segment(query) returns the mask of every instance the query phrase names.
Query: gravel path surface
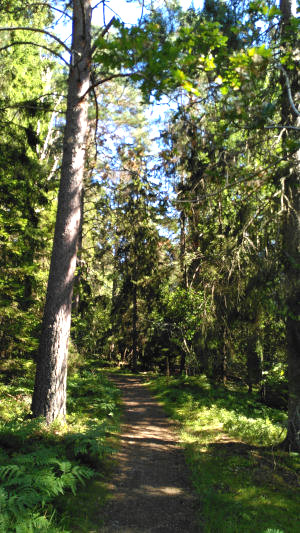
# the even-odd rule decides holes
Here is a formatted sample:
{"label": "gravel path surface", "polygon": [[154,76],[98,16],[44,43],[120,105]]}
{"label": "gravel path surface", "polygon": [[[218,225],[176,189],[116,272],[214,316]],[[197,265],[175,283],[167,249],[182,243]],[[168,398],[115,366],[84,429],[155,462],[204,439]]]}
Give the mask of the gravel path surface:
{"label": "gravel path surface", "polygon": [[190,483],[182,449],[179,446],[172,423],[166,416],[163,410],[152,397],[139,378],[135,376],[126,376],[118,375],[111,378],[114,383],[121,389],[124,409],[124,415],[121,438],[121,446],[117,456],[117,465],[109,488],[112,495],[104,510],[105,520],[101,533],[179,533],[201,533],[201,528],[197,525],[196,512],[199,503]]}

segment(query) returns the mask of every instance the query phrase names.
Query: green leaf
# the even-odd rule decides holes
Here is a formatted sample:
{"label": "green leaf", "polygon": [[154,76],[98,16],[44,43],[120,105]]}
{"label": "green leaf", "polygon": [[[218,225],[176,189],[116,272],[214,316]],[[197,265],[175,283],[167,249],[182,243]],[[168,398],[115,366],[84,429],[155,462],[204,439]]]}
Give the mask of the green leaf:
{"label": "green leaf", "polygon": [[176,81],[182,82],[186,80],[186,76],[182,70],[178,69],[177,69],[173,71],[173,75]]}
{"label": "green leaf", "polygon": [[273,17],[278,15],[279,17],[281,14],[281,13],[280,9],[275,6],[277,5],[272,5],[269,10],[268,13],[268,17],[269,19],[273,18]]}

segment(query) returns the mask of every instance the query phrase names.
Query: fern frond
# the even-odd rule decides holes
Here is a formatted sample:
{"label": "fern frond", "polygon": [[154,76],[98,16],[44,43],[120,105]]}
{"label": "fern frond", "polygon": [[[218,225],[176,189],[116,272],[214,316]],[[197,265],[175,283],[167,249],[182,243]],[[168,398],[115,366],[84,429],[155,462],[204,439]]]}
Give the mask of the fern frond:
{"label": "fern frond", "polygon": [[0,479],[9,481],[14,480],[15,480],[23,475],[24,471],[24,469],[18,465],[14,464],[9,464],[11,465],[6,465],[2,467],[0,467]]}

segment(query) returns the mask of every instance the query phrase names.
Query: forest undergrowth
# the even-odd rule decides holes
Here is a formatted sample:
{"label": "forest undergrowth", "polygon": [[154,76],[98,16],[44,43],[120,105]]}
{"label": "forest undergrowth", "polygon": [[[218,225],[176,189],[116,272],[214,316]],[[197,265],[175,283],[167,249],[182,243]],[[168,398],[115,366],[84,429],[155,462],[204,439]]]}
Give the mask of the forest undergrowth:
{"label": "forest undergrowth", "polygon": [[272,409],[261,404],[255,394],[251,395],[233,386],[216,386],[210,383],[204,375],[198,377],[154,377],[148,382],[152,391],[163,405],[170,416],[177,422],[181,440],[191,472],[193,482],[202,502],[202,523],[204,533],[296,533],[299,529],[299,519],[300,497],[299,492],[300,454],[282,452],[277,446],[285,436],[286,414],[280,410]]}
{"label": "forest undergrowth", "polygon": [[34,370],[32,361],[16,360],[1,363],[1,372],[0,393],[2,398],[0,413],[0,533],[23,533],[48,532],[53,533],[86,532],[96,523],[101,524],[101,508],[106,498],[106,490],[103,480],[116,444],[115,438],[119,425],[119,392],[102,374],[96,361],[89,361],[88,366],[80,365],[71,372],[68,382],[68,413],[66,424],[56,421],[47,428],[42,419],[29,419]]}

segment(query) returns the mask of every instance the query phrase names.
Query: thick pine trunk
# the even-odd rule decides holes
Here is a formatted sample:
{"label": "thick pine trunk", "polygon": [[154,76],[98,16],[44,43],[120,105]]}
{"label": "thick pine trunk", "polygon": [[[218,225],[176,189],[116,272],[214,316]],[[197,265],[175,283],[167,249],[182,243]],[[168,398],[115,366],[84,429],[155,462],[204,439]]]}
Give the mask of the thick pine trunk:
{"label": "thick pine trunk", "polygon": [[80,288],[82,277],[81,256],[82,252],[83,234],[83,229],[84,207],[84,188],[81,195],[81,208],[80,206],[81,211],[80,226],[78,239],[77,252],[76,271],[76,275],[74,279],[73,291],[72,310],[73,316],[79,314],[80,306]]}
{"label": "thick pine trunk", "polygon": [[64,136],[62,168],[54,239],[40,344],[32,404],[33,417],[44,416],[49,424],[58,417],[64,419],[66,412],[66,390],[68,345],[71,317],[72,296],[81,214],[81,200],[85,155],[88,99],[87,95],[83,98],[89,88],[90,70],[91,28],[91,9],[90,0],[73,0],[73,23],[72,46],[73,55],[69,74],[66,122]]}
{"label": "thick pine trunk", "polygon": [[186,262],[186,217],[184,211],[182,210],[180,214],[180,257],[179,255],[180,263],[180,267],[182,279],[182,287],[185,289],[189,288],[188,287],[187,273]]}
{"label": "thick pine trunk", "polygon": [[299,272],[300,256],[300,182],[299,178],[300,172],[300,151],[298,151],[297,157],[290,175],[286,182],[286,196],[288,197],[290,206],[286,215],[283,239],[284,239],[285,268],[287,287],[287,322],[286,326],[287,336],[288,368],[289,396],[288,419],[288,430],[285,444],[288,449],[300,452],[300,326],[299,322],[300,310],[300,276]]}
{"label": "thick pine trunk", "polygon": [[132,285],[133,294],[132,295],[133,299],[132,318],[132,364],[131,362],[132,371],[135,372],[137,371],[138,353],[138,338],[137,323],[138,319],[137,296],[137,290],[136,277],[137,279],[135,268],[134,271],[134,277]]}
{"label": "thick pine trunk", "polygon": [[300,277],[299,273],[300,255],[300,196],[299,191],[300,185],[298,177],[298,192],[296,189],[296,183],[289,195],[290,202],[292,200],[295,212],[288,215],[290,219],[287,223],[286,229],[288,242],[285,249],[289,256],[290,262],[288,277],[289,291],[287,302],[288,315],[287,320],[287,340],[288,362],[289,397],[288,420],[288,429],[286,441],[289,449],[300,452],[300,326],[299,322],[300,310]]}
{"label": "thick pine trunk", "polygon": [[[300,255],[300,150],[292,154],[287,142],[292,136],[296,139],[299,133],[295,130],[289,130],[289,138],[287,132],[283,131],[283,148],[289,163],[284,180],[284,189],[286,201],[286,212],[283,225],[283,252],[287,291],[287,341],[288,363],[289,393],[288,426],[287,436],[284,445],[288,449],[300,452],[300,329],[299,325],[300,307],[300,277],[299,273]],[[300,128],[300,119],[292,108],[287,89],[285,76],[282,76],[282,124]],[[293,36],[293,31],[290,27],[291,11],[291,0],[281,0],[280,7],[282,14],[281,30],[282,48],[288,48],[287,41]],[[299,102],[300,84],[296,65],[293,70],[288,70],[288,75],[295,103]],[[298,46],[296,41],[288,46]]]}

